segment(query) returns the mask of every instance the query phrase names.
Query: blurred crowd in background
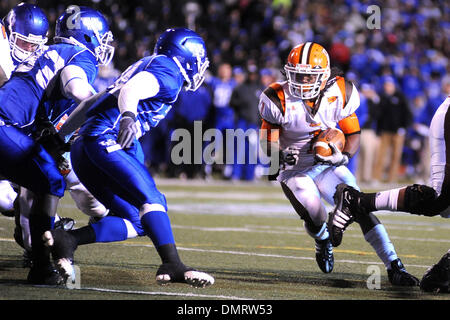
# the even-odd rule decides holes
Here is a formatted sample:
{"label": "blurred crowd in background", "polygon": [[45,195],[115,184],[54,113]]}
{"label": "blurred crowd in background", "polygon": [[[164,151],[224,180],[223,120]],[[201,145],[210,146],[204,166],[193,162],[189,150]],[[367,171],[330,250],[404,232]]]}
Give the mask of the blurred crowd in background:
{"label": "blurred crowd in background", "polygon": [[[171,165],[170,154],[173,143],[170,138],[174,128],[184,128],[193,133],[193,121],[202,121],[202,129],[216,128],[221,130],[239,128],[245,130],[259,127],[260,121],[257,108],[259,95],[269,83],[285,79],[280,72],[292,47],[302,42],[313,41],[322,44],[330,54],[332,65],[340,67],[348,80],[352,80],[360,91],[361,105],[357,112],[362,130],[361,150],[351,161],[350,167],[360,182],[370,183],[380,181],[396,182],[400,179],[426,180],[429,173],[429,154],[427,142],[428,127],[434,112],[450,92],[450,78],[448,58],[450,51],[450,7],[447,0],[393,0],[379,1],[371,0],[299,1],[289,0],[184,0],[115,0],[57,1],[28,1],[37,4],[45,11],[51,24],[50,39],[53,33],[55,20],[69,4],[87,5],[98,9],[108,17],[115,40],[115,57],[110,65],[101,68],[95,86],[98,91],[108,85],[133,62],[152,53],[157,36],[168,27],[186,26],[203,35],[211,64],[207,80],[197,92],[183,92],[168,117],[142,141],[149,169],[155,174],[169,177],[204,178],[213,177],[251,181],[261,178],[261,165],[193,165],[177,166]],[[250,136],[244,150],[234,150],[237,158],[257,149],[257,137]],[[373,4],[380,8],[379,28],[367,23],[374,11],[367,10]],[[19,1],[1,0],[0,13],[3,17]]]}

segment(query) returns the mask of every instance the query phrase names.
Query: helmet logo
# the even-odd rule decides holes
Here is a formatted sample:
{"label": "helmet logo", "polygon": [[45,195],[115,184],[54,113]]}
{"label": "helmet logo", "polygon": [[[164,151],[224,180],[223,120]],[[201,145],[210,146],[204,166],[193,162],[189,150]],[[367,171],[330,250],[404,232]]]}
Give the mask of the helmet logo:
{"label": "helmet logo", "polygon": [[80,23],[80,16],[81,18],[80,11],[80,7],[76,5],[70,5],[66,10],[67,13],[72,13],[67,19],[66,24],[68,29],[79,29],[81,28]]}
{"label": "helmet logo", "polygon": [[191,42],[187,41],[185,45],[190,52],[192,52],[193,56],[195,56],[201,58],[205,57],[205,50],[203,45],[199,43]]}
{"label": "helmet logo", "polygon": [[97,31],[97,32],[101,30],[103,26],[101,21],[98,19],[94,17],[82,17],[81,19],[83,23],[84,26],[86,26],[86,28],[93,31]]}

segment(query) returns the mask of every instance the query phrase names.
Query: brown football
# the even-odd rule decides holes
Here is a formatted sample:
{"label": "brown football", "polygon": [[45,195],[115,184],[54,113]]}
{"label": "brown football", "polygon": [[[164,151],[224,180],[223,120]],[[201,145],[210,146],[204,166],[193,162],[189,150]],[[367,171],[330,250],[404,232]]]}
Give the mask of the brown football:
{"label": "brown football", "polygon": [[328,144],[333,142],[339,150],[343,151],[345,144],[345,136],[343,132],[339,129],[335,128],[328,128],[328,129],[321,131],[315,139],[313,144],[313,148],[314,154],[318,154],[325,157],[332,155],[332,150]]}

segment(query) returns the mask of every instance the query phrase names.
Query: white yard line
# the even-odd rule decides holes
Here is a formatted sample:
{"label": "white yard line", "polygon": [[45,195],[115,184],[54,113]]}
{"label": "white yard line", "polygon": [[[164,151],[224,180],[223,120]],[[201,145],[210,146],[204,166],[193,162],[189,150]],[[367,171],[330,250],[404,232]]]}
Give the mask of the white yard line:
{"label": "white yard line", "polygon": [[108,289],[104,288],[86,287],[82,287],[77,290],[83,290],[103,292],[114,293],[134,294],[145,295],[171,296],[187,297],[208,298],[222,299],[231,300],[253,300],[252,298],[240,297],[235,296],[215,295],[200,294],[192,293],[167,292],[157,291],[142,291],[124,290]]}
{"label": "white yard line", "polygon": [[[242,251],[224,250],[204,249],[198,248],[176,247],[181,251],[192,251],[208,253],[214,253],[236,255],[256,256],[260,257],[277,258],[289,259],[304,260],[316,260],[312,257],[296,256],[273,254],[268,254]],[[375,264],[380,265],[384,263],[380,262],[366,261],[354,260],[336,260],[334,261],[339,263],[362,264],[366,264],[370,265]],[[153,245],[149,244],[130,243],[122,242],[116,242],[111,244],[122,246],[135,247],[149,247],[153,248]],[[407,266],[417,267],[422,268],[427,268],[430,266],[420,265],[414,265],[408,264]],[[0,241],[5,242],[15,242],[11,239],[0,238]]]}
{"label": "white yard line", "polygon": [[285,200],[287,201],[286,197],[281,193],[272,193],[269,195],[268,193],[256,192],[220,192],[192,191],[193,192],[185,191],[165,191],[164,194],[167,198],[172,199],[184,198],[191,199],[215,199],[222,200],[226,199],[235,200]]}
{"label": "white yard line", "polygon": [[[197,248],[177,247],[178,250],[183,251],[191,251],[209,253],[227,254],[234,255],[240,255],[273,258],[291,259],[300,260],[306,260],[315,261],[315,257],[294,256],[274,254],[267,254],[261,253],[240,251],[224,250],[205,249]],[[381,262],[353,260],[345,259],[347,260],[335,260],[335,262],[340,263],[358,264],[371,265],[383,265],[383,263]],[[128,246],[143,247],[154,247],[150,244],[133,244],[129,243],[124,245]],[[430,266],[422,265],[415,265],[407,264],[406,266],[422,268],[427,268]]]}

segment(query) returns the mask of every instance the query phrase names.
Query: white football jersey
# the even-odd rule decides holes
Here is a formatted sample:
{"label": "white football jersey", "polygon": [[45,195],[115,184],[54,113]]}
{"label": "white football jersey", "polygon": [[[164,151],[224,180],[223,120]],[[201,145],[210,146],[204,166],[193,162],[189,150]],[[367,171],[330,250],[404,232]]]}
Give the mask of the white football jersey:
{"label": "white football jersey", "polygon": [[429,137],[431,156],[431,172],[430,181],[432,186],[438,194],[440,194],[444,178],[446,161],[446,149],[444,135],[444,130],[445,118],[449,108],[450,104],[450,95],[439,107],[435,113],[432,119],[430,126]]}
{"label": "white football jersey", "polygon": [[[445,131],[450,129],[450,119],[445,117],[450,117],[449,109],[450,105],[450,96],[448,96],[444,102],[439,106],[432,119],[430,126],[429,137],[431,156],[431,165],[430,184],[440,196],[445,176],[445,167],[447,162],[446,155]],[[440,214],[445,217],[450,217],[450,207]]]}
{"label": "white football jersey", "polygon": [[[291,95],[287,81],[273,83],[260,95],[259,110],[262,118],[270,124],[275,125],[280,127],[280,136],[279,140],[281,149],[286,149],[292,147],[299,149],[300,153],[299,159],[296,165],[285,168],[291,170],[301,170],[310,167],[314,165],[314,157],[311,143],[314,137],[322,130],[329,128],[335,128],[341,120],[351,116],[360,105],[360,101],[359,94],[355,86],[351,84],[352,87],[350,96],[346,97],[344,78],[338,77],[340,79],[330,86],[323,94],[316,114],[312,116],[311,109],[303,100]],[[359,131],[359,122],[357,131]]]}
{"label": "white football jersey", "polygon": [[2,68],[4,72],[8,79],[10,78],[12,72],[14,71],[15,67],[11,55],[10,47],[8,37],[4,26],[0,21],[0,68]]}

